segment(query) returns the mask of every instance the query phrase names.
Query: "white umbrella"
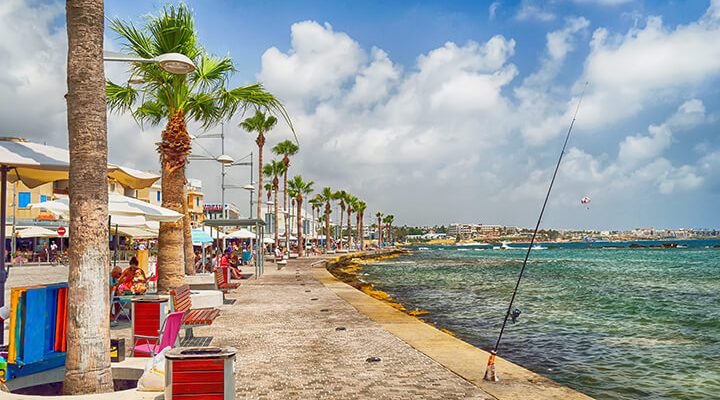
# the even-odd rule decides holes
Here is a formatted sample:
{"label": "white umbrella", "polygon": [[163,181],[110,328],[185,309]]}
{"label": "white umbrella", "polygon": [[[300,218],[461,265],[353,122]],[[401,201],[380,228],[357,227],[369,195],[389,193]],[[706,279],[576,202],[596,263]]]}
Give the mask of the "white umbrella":
{"label": "white umbrella", "polygon": [[[108,211],[111,216],[143,216],[147,221],[174,222],[183,217],[181,213],[136,199],[118,194],[113,193],[109,195]],[[56,200],[29,204],[29,208],[39,208],[47,210],[57,215],[61,215],[65,216],[69,214],[69,197]]]}
{"label": "white umbrella", "polygon": [[267,237],[263,239],[263,243],[266,244],[273,244],[275,242],[273,238]]}
{"label": "white umbrella", "polygon": [[54,238],[59,237],[58,232],[41,227],[37,226],[25,228],[17,231],[17,237],[22,238]]}
{"label": "white umbrella", "polygon": [[116,232],[123,236],[126,236],[137,239],[150,239],[158,237],[158,232],[147,228],[139,227],[127,227],[119,226],[115,229],[113,229],[113,232]]}
{"label": "white umbrella", "polygon": [[227,238],[240,239],[252,239],[256,238],[257,235],[249,230],[243,228],[236,231],[231,232],[227,234]]}

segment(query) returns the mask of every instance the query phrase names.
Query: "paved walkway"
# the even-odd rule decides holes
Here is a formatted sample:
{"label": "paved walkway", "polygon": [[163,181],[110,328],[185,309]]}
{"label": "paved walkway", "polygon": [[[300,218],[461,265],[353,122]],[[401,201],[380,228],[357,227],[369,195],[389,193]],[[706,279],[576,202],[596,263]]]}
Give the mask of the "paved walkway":
{"label": "paved walkway", "polygon": [[[238,349],[236,368],[236,389],[238,398],[289,399],[293,398],[312,399],[366,399],[377,398],[400,399],[492,399],[485,392],[435,362],[370,320],[313,277],[310,264],[319,260],[318,258],[292,260],[282,271],[277,271],[271,263],[266,264],[266,274],[262,279],[249,281],[236,291],[227,295],[236,304],[223,306],[222,312],[210,328],[196,328],[196,335],[214,335],[213,345],[229,345]],[[371,357],[381,358],[379,362],[366,362]]]}

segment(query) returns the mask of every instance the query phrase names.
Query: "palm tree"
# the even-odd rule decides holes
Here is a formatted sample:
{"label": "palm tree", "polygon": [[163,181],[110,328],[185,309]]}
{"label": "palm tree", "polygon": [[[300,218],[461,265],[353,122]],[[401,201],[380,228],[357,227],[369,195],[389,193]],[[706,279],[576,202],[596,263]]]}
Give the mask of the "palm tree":
{"label": "palm tree", "polygon": [[278,203],[279,177],[284,172],[285,166],[281,161],[272,160],[271,163],[265,165],[262,170],[263,174],[269,178],[272,178],[272,189],[274,193],[274,234],[275,248],[279,247]]}
{"label": "palm tree", "polygon": [[73,239],[73,244],[69,249],[69,272],[68,277],[69,293],[67,327],[67,344],[72,351],[67,352],[63,390],[67,394],[110,392],[114,389],[108,349],[110,344],[108,281],[109,272],[108,227],[107,152],[107,121],[104,88],[103,42],[104,38],[104,1],[82,0],[68,0],[66,4],[68,45],[67,72],[67,107],[70,172],[70,235]]}
{"label": "palm tree", "polygon": [[384,222],[387,228],[387,238],[390,242],[390,246],[394,246],[394,236],[392,232],[392,224],[394,219],[394,215],[389,214],[383,218],[383,222]]}
{"label": "palm tree", "polygon": [[338,243],[338,249],[342,249],[342,235],[343,219],[345,212],[346,205],[345,200],[348,194],[345,190],[341,190],[334,193],[334,200],[340,201],[339,202],[341,209],[340,213],[339,230],[338,232],[340,233]]}
{"label": "palm tree", "polygon": [[286,234],[286,248],[289,248],[290,235],[288,233],[289,220],[288,205],[288,174],[290,163],[290,156],[297,154],[299,148],[296,144],[289,140],[285,140],[273,146],[272,151],[274,154],[283,156],[282,161],[285,166],[285,170],[283,180],[284,180],[283,193],[283,207],[286,216],[285,220]]}
{"label": "palm tree", "polygon": [[382,219],[383,215],[381,212],[377,212],[375,216],[377,218],[378,222],[377,226],[378,228],[378,247],[382,247],[383,239]]}
{"label": "palm tree", "polygon": [[[259,84],[230,89],[226,87],[230,73],[235,70],[230,57],[215,57],[206,53],[198,42],[192,14],[187,5],[165,6],[159,16],[148,18],[147,22],[139,29],[131,23],[115,19],[110,22],[111,27],[126,42],[125,51],[137,57],[152,58],[167,53],[180,53],[191,59],[196,67],[194,72],[184,75],[169,74],[156,63],[133,63],[131,67],[131,79],[145,82],[139,89],[128,84],[120,85],[107,81],[106,88],[109,109],[119,112],[130,112],[139,124],[157,125],[167,121],[157,148],[160,155],[162,174],[162,206],[183,213],[183,202],[187,156],[191,150],[191,140],[187,127],[187,120],[197,121],[202,128],[207,128],[231,117],[237,111],[253,106],[277,112],[289,123],[289,119],[283,105]],[[158,258],[158,288],[162,293],[181,285],[184,279],[183,256],[183,222],[160,223]]]}
{"label": "palm tree", "polygon": [[328,187],[324,187],[320,195],[321,201],[325,203],[325,211],[324,215],[325,223],[325,249],[326,253],[329,249],[330,231],[331,201],[335,200],[335,193]]}
{"label": "palm tree", "polygon": [[257,212],[258,218],[263,219],[261,215],[263,187],[263,173],[262,169],[263,163],[263,149],[265,142],[265,134],[271,130],[277,123],[277,118],[273,116],[268,116],[257,109],[255,115],[246,119],[238,125],[249,133],[257,132],[256,143],[258,147],[258,163],[261,167],[258,173],[258,199]]}
{"label": "palm tree", "polygon": [[304,255],[304,248],[302,226],[302,213],[301,213],[303,201],[303,196],[313,192],[312,186],[314,181],[304,182],[301,176],[294,176],[289,183],[289,193],[295,200],[297,211],[297,232],[298,256],[301,257]]}
{"label": "palm tree", "polygon": [[[319,194],[317,194],[309,201],[312,207],[313,230],[313,232],[317,232],[316,227],[317,227],[316,222],[319,218],[316,218],[316,215],[319,215],[319,211],[321,208],[323,204],[322,196]],[[317,235],[315,235],[316,240],[317,239]]]}
{"label": "palm tree", "polygon": [[347,241],[348,249],[350,249],[351,239],[351,231],[352,227],[351,220],[351,214],[354,212],[355,204],[359,199],[353,195],[347,194],[345,201],[346,201],[347,209]]}
{"label": "palm tree", "polygon": [[368,205],[363,201],[358,201],[355,205],[355,209],[357,220],[356,227],[357,225],[357,239],[360,244],[360,250],[364,251],[365,247],[364,246],[364,213]]}

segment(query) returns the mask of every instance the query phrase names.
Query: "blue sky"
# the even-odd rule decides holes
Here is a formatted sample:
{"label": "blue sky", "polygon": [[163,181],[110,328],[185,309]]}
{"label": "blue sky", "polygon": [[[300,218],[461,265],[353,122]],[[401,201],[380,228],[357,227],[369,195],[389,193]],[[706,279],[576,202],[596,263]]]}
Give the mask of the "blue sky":
{"label": "blue sky", "polygon": [[[259,81],[286,103],[300,136],[301,150],[293,165],[300,174],[321,186],[346,189],[367,201],[372,209],[394,214],[401,224],[494,223],[530,226],[535,219],[567,126],[585,81],[590,83],[544,224],[559,228],[720,227],[720,138],[718,134],[720,62],[720,1],[559,0],[527,1],[360,1],[191,1],[201,41],[211,53],[232,55],[238,68],[233,85]],[[64,3],[10,0],[0,13],[0,67],[14,72],[0,79],[3,130],[48,143],[66,145],[64,102]],[[161,127],[141,129],[127,116],[111,115],[109,122],[110,158],[140,169],[157,170],[157,157],[153,151]],[[105,15],[142,23],[144,14],[157,13],[165,2],[107,0]],[[187,175],[202,179],[209,202],[219,200],[219,179],[215,166],[192,162]],[[238,116],[228,124],[227,152],[239,157],[253,150],[252,138],[237,128]],[[122,65],[107,65],[107,76],[120,81],[127,76]],[[280,126],[269,137],[270,145],[288,137],[288,128]],[[231,181],[247,184],[247,171],[232,172]],[[584,194],[594,199],[590,211],[578,204]],[[119,48],[114,32],[107,31],[108,47]],[[237,204],[245,205],[245,193],[228,195]],[[210,151],[220,152],[218,142],[203,142]]]}

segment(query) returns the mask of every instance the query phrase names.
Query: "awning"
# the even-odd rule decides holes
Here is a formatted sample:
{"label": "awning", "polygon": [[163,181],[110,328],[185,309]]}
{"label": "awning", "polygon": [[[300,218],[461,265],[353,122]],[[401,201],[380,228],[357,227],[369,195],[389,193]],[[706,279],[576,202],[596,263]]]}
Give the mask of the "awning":
{"label": "awning", "polygon": [[138,227],[124,227],[120,226],[116,228],[112,226],[111,232],[113,235],[117,231],[121,236],[125,236],[137,239],[150,239],[158,237],[158,232],[149,229]]}

